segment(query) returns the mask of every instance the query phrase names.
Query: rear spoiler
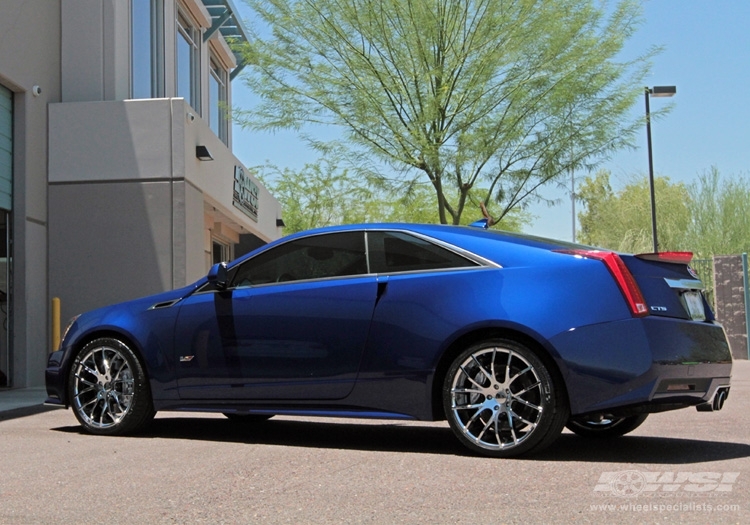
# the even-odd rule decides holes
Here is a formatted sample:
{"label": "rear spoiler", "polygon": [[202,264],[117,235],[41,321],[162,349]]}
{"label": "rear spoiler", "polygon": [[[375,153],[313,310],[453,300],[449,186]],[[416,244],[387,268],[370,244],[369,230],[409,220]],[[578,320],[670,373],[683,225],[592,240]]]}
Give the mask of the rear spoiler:
{"label": "rear spoiler", "polygon": [[682,252],[674,251],[672,252],[667,252],[647,253],[637,254],[634,256],[640,259],[652,261],[685,264],[689,264],[692,260],[693,256],[693,252]]}

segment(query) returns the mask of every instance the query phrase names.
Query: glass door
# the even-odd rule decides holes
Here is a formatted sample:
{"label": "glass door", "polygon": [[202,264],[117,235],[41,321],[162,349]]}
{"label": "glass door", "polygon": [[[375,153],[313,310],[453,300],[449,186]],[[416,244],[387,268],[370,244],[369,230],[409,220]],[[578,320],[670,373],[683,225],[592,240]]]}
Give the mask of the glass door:
{"label": "glass door", "polygon": [[11,386],[11,381],[10,326],[10,264],[11,260],[10,255],[10,213],[5,210],[0,210],[0,387],[6,387]]}

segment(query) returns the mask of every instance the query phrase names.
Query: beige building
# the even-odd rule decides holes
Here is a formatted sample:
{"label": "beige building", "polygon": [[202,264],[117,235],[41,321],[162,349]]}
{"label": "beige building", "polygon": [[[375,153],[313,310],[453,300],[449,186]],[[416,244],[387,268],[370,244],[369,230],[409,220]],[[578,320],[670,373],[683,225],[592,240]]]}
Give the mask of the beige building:
{"label": "beige building", "polygon": [[43,385],[46,358],[51,349],[52,297],[61,298],[62,322],[84,310],[189,284],[204,275],[214,261],[231,259],[281,235],[281,206],[232,153],[231,123],[225,109],[231,106],[231,81],[243,66],[226,41],[246,38],[231,0],[3,0],[0,4],[0,386],[26,387]]}

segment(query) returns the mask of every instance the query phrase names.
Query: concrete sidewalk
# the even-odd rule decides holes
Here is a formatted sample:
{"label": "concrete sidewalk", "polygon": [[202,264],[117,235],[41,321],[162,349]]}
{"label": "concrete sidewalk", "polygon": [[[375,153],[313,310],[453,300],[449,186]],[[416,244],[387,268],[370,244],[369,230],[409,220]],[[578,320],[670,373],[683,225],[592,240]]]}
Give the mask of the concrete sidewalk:
{"label": "concrete sidewalk", "polygon": [[0,412],[4,412],[21,408],[33,407],[42,405],[46,399],[47,395],[45,387],[35,387],[33,388],[5,389],[0,391]]}

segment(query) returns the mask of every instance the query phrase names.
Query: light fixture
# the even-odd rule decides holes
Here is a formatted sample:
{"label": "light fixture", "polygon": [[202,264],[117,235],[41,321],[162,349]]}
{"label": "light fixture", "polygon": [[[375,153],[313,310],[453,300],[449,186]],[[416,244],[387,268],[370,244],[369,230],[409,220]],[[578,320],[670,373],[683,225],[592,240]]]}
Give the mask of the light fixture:
{"label": "light fixture", "polygon": [[655,86],[652,88],[644,87],[646,117],[647,139],[648,151],[649,177],[651,208],[652,236],[654,253],[658,252],[657,230],[656,221],[656,210],[652,150],[649,97],[670,97],[676,94],[676,86]]}
{"label": "light fixture", "polygon": [[210,161],[215,160],[211,154],[206,146],[202,145],[196,145],[196,156],[199,160],[204,161]]}
{"label": "light fixture", "polygon": [[276,221],[276,226],[281,228],[285,227],[285,223],[284,223],[283,219],[277,218]]}
{"label": "light fixture", "polygon": [[650,89],[650,93],[651,97],[670,97],[676,94],[676,86],[656,86]]}

